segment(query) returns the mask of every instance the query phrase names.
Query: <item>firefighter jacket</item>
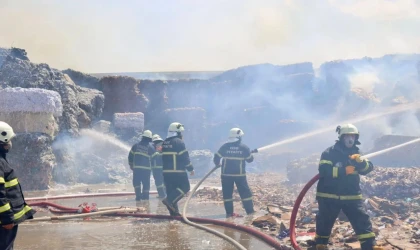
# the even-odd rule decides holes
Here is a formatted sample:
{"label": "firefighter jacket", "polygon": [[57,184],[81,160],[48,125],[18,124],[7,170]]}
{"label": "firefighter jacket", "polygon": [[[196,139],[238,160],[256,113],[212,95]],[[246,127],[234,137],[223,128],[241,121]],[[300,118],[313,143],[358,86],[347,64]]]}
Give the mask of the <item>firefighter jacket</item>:
{"label": "firefighter jacket", "polygon": [[132,147],[128,157],[129,164],[131,169],[140,169],[151,170],[151,160],[152,156],[155,152],[155,150],[152,144],[147,141],[142,140],[138,143],[137,143]]}
{"label": "firefighter jacket", "polygon": [[162,155],[163,169],[163,173],[181,173],[186,171],[184,170],[193,171],[195,167],[193,167],[189,157],[189,154],[182,139],[177,136],[173,137],[170,137],[165,140],[162,145]]}
{"label": "firefighter jacket", "polygon": [[221,176],[246,176],[246,162],[251,163],[254,159],[249,147],[239,141],[236,142],[228,142],[221,146],[217,153],[215,153],[213,160],[216,166],[220,164],[220,159],[223,159],[222,162]]}
{"label": "firefighter jacket", "polygon": [[[356,161],[349,159],[349,156],[355,154],[359,154],[359,148],[355,146],[349,149],[345,147],[339,140],[337,143],[323,152],[319,164],[319,181],[317,187],[317,198],[328,198],[344,200],[355,200],[362,199],[360,184],[360,175],[365,175],[373,170],[373,165],[368,159],[358,164]],[[355,172],[346,176],[345,166],[355,166]]]}
{"label": "firefighter jacket", "polygon": [[37,212],[30,207],[26,204],[21,188],[20,184],[16,175],[14,171],[10,166],[6,159],[5,153],[0,153],[0,225],[14,224],[18,224],[28,219],[33,219],[33,215]]}
{"label": "firefighter jacket", "polygon": [[162,157],[162,153],[157,151],[152,155],[152,169],[161,169],[163,168]]}

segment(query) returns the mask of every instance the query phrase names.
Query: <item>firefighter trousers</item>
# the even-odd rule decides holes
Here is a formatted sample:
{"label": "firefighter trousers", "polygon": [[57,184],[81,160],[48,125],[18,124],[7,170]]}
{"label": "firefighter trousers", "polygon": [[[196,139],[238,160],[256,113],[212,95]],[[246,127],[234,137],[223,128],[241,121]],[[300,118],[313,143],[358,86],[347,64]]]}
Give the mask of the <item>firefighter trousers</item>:
{"label": "firefighter trousers", "polygon": [[164,198],[166,195],[164,182],[163,184],[163,177],[162,168],[152,168],[153,178],[154,178],[156,187],[158,192],[158,197],[160,198]]}
{"label": "firefighter trousers", "polygon": [[13,250],[14,241],[15,241],[17,234],[18,229],[18,225],[14,226],[12,229],[8,230],[0,226],[0,249],[3,250]]}
{"label": "firefighter trousers", "polygon": [[[190,191],[190,184],[187,173],[183,173],[163,173],[164,184],[166,188],[167,197],[166,198],[167,202],[172,205],[175,209],[177,213],[179,213],[178,204],[177,206],[178,201],[182,199],[186,194],[186,193]],[[171,213],[170,209],[169,212]]]}
{"label": "firefighter trousers", "polygon": [[135,191],[136,196],[136,200],[149,200],[150,182],[151,170],[143,169],[134,169],[133,172],[133,184]]}
{"label": "firefighter trousers", "polygon": [[375,235],[372,230],[372,225],[369,217],[365,211],[362,200],[343,200],[327,198],[318,198],[318,212],[316,216],[316,244],[328,245],[328,243],[331,231],[338,216],[340,211],[342,210],[349,220],[356,234],[361,245],[361,250],[371,250],[375,244]]}
{"label": "firefighter trousers", "polygon": [[222,175],[221,179],[222,185],[222,189],[224,204],[225,209],[227,216],[232,215],[234,211],[233,201],[233,197],[234,185],[236,184],[237,189],[241,198],[242,204],[247,214],[250,214],[254,212],[253,206],[252,193],[247,182],[246,176],[224,176]]}

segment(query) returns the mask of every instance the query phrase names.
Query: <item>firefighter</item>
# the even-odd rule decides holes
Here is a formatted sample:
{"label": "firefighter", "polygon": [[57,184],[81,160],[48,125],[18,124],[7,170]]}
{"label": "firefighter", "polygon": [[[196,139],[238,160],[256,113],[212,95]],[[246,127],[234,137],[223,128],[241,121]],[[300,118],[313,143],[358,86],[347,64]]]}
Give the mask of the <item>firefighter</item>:
{"label": "firefighter", "polygon": [[18,179],[14,170],[9,164],[6,158],[6,155],[12,147],[11,139],[15,136],[15,134],[11,126],[4,122],[0,121],[0,249],[5,250],[9,250],[13,249],[14,241],[17,235],[18,228],[18,224],[28,219],[33,219],[33,216],[36,212],[29,207],[26,203]]}
{"label": "firefighter", "polygon": [[158,198],[164,198],[166,197],[165,186],[163,183],[162,164],[162,146],[163,140],[158,134],[154,134],[152,139],[156,152],[153,154],[152,159],[152,172],[155,182],[156,187],[158,192]]}
{"label": "firefighter", "polygon": [[149,200],[150,183],[151,169],[151,161],[152,155],[156,152],[152,144],[152,132],[149,130],[145,130],[142,135],[141,141],[133,145],[130,152],[128,156],[128,160],[130,168],[133,172],[133,184],[135,191],[136,197],[136,201],[145,200]]}
{"label": "firefighter", "polygon": [[[246,171],[246,162],[251,163],[254,159],[252,153],[257,152],[257,150],[251,151],[248,146],[242,143],[242,139],[244,132],[239,128],[232,128],[229,133],[228,142],[222,145],[218,151],[214,156],[213,161],[216,166],[222,167],[221,172],[222,191],[223,195],[224,205],[226,213],[226,218],[237,216],[234,212],[233,200],[232,196],[233,196],[234,185],[236,184],[237,189],[241,198],[242,204],[247,214],[249,215],[254,213],[252,194],[247,182]],[[222,164],[219,163],[222,158]]]}
{"label": "firefighter", "polygon": [[192,177],[194,174],[194,168],[190,160],[188,152],[183,141],[183,135],[184,127],[181,123],[175,122],[170,124],[167,137],[162,145],[163,178],[166,189],[167,197],[162,200],[162,203],[167,206],[168,209],[171,216],[180,216],[179,210],[177,204],[180,199],[183,198],[190,189],[190,185],[188,176],[186,172],[187,170]]}
{"label": "firefighter", "polygon": [[348,218],[356,234],[361,245],[361,250],[379,250],[383,248],[376,246],[375,235],[372,230],[372,225],[369,217],[364,209],[361,191],[359,184],[360,180],[360,175],[365,175],[369,173],[373,170],[373,165],[368,159],[361,159],[359,148],[359,131],[353,124],[346,124],[337,127],[338,139],[334,145],[328,148],[322,153],[319,165],[319,179],[316,196],[319,210],[316,217],[316,250],[328,249],[328,243],[331,231],[341,209]]}

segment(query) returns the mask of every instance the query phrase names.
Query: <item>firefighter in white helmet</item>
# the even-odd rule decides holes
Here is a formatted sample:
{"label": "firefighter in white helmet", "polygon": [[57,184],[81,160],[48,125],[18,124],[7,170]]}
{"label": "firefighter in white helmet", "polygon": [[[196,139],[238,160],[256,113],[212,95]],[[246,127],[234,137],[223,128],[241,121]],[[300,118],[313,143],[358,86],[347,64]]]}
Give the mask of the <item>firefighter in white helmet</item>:
{"label": "firefighter in white helmet", "polygon": [[183,141],[183,136],[184,126],[178,122],[170,123],[168,130],[168,136],[162,144],[162,151],[163,173],[164,183],[166,187],[167,197],[161,201],[168,209],[171,216],[180,216],[179,210],[177,204],[180,199],[183,198],[190,189],[190,183],[186,171],[190,172],[190,175],[194,175],[194,168],[190,160],[188,151]]}
{"label": "firefighter in white helmet", "polygon": [[0,249],[13,249],[14,241],[17,235],[18,228],[18,224],[28,219],[33,219],[33,216],[36,212],[29,207],[26,203],[16,174],[13,168],[11,167],[6,159],[6,155],[12,147],[12,138],[16,135],[10,125],[4,122],[0,121]]}
{"label": "firefighter in white helmet", "polygon": [[163,178],[162,167],[163,169],[162,160],[162,146],[163,140],[158,134],[154,134],[156,135],[153,135],[152,141],[156,151],[153,155],[152,158],[152,172],[155,182],[156,187],[158,192],[158,198],[164,198],[166,197],[165,186],[163,182]]}
{"label": "firefighter in white helmet", "polygon": [[[251,163],[254,159],[252,153],[257,152],[257,150],[251,151],[248,146],[242,143],[242,139],[244,132],[239,128],[232,128],[229,133],[228,142],[227,142],[221,146],[217,153],[215,153],[213,160],[216,166],[222,166],[221,173],[222,190],[225,209],[227,218],[237,216],[234,212],[233,199],[232,197],[235,183],[242,201],[243,206],[247,214],[251,214],[255,212],[253,206],[252,193],[248,185],[246,175],[246,162]],[[222,163],[219,162],[222,158]]]}
{"label": "firefighter in white helmet", "polygon": [[346,124],[337,127],[336,131],[339,135],[336,144],[328,148],[322,153],[319,165],[319,181],[317,185],[317,189],[316,198],[318,202],[319,211],[316,217],[316,249],[321,250],[328,249],[328,243],[331,231],[341,209],[348,218],[361,244],[361,250],[379,250],[383,248],[375,246],[375,235],[372,230],[372,225],[368,216],[363,207],[363,200],[360,187],[360,175],[365,175],[373,170],[373,165],[368,159],[361,159],[359,149],[356,145],[360,145],[359,138],[359,131],[353,124]]}
{"label": "firefighter in white helmet", "polygon": [[128,160],[130,168],[133,172],[133,184],[135,191],[136,197],[136,201],[149,200],[150,185],[151,167],[151,163],[152,155],[156,152],[152,144],[152,132],[149,130],[145,130],[142,135],[141,141],[133,145],[128,156]]}

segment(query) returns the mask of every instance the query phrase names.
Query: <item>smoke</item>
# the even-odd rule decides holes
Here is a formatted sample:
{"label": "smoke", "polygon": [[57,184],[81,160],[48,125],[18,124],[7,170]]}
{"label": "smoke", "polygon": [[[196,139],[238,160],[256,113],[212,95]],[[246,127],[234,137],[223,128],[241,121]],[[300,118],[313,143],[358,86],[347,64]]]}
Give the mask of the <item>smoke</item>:
{"label": "smoke", "polygon": [[[420,38],[417,31],[418,19],[418,4],[413,1],[379,1],[385,4],[366,4],[365,0],[353,5],[347,5],[337,1],[327,0],[312,2],[298,0],[294,1],[217,0],[200,3],[192,1],[128,1],[121,2],[93,0],[89,1],[76,0],[63,2],[56,0],[33,1],[25,0],[14,1],[8,0],[0,0],[0,46],[8,47],[12,46],[27,49],[31,61],[47,63],[53,67],[61,69],[72,68],[80,71],[93,73],[110,72],[220,70],[246,65],[269,62],[280,65],[304,61],[310,61],[316,64],[333,59],[368,56],[377,56],[389,53],[404,53],[420,52]],[[399,17],[384,21],[373,15],[373,22],[369,13]],[[362,17],[356,13],[363,13]]]}
{"label": "smoke", "polygon": [[69,183],[90,183],[92,184],[106,182],[125,182],[128,175],[128,169],[127,156],[131,147],[122,142],[113,136],[87,129],[80,130],[80,136],[76,138],[61,134],[53,143],[52,147],[58,161],[58,166],[54,171],[54,180],[60,183],[68,184]]}

